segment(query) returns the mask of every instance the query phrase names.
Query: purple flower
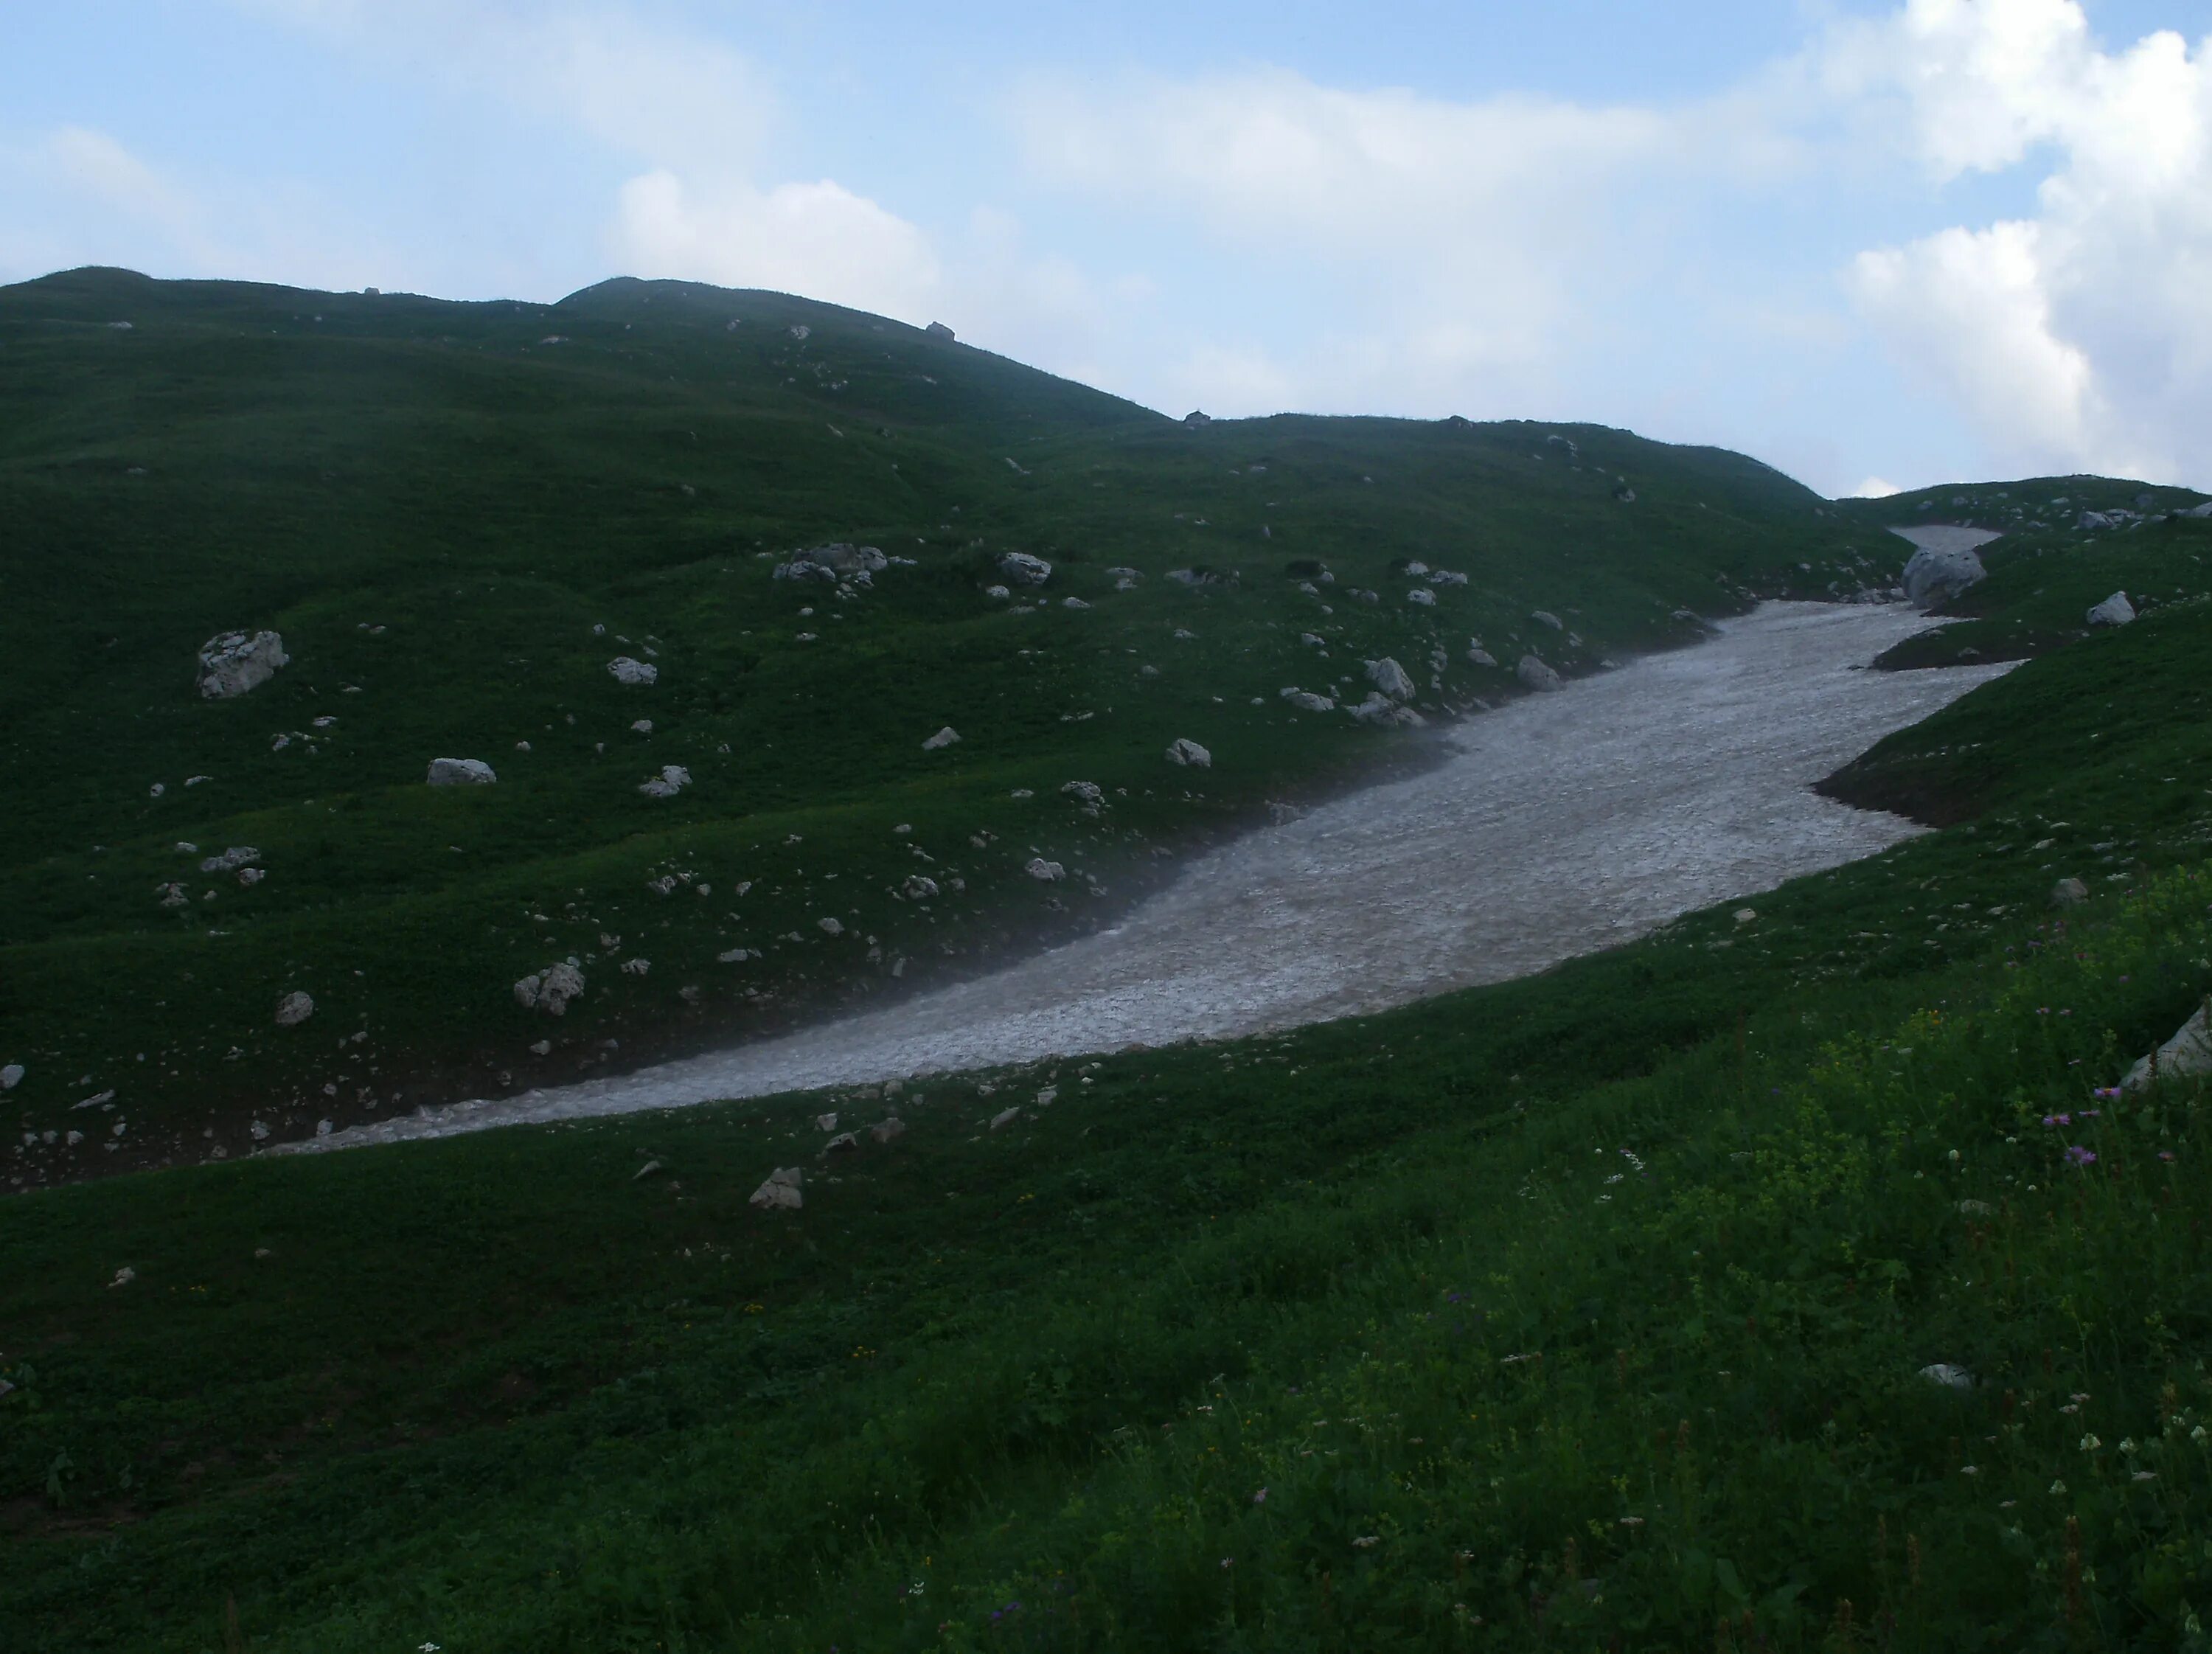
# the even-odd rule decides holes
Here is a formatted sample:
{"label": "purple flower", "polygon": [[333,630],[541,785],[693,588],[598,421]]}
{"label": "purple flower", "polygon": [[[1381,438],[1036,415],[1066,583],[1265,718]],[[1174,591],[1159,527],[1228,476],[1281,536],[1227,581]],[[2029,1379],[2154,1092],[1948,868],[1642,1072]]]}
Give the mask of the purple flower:
{"label": "purple flower", "polygon": [[2163,1161],[2172,1163],[2177,1158],[2172,1151],[2160,1151],[2160,1158]]}
{"label": "purple flower", "polygon": [[2121,1094],[2121,1087],[2116,1086],[2093,1088],[2093,1095],[2101,1099],[2109,1100],[2117,1100]]}
{"label": "purple flower", "polygon": [[2081,1146],[2069,1146],[2066,1152],[2069,1162],[2077,1167],[2084,1167],[2094,1164],[2098,1158],[2094,1152]]}
{"label": "purple flower", "polygon": [[2042,1123],[2047,1128],[2057,1126],[2071,1125],[2073,1117],[2069,1114],[2056,1114],[2044,1116]]}

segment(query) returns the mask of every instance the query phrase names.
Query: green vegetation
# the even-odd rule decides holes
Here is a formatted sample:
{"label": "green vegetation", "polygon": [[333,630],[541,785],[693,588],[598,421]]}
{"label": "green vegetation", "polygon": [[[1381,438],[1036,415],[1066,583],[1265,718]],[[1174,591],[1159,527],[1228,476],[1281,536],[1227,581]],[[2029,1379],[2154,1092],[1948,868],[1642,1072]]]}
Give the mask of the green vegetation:
{"label": "green vegetation", "polygon": [[[1875,751],[1839,788],[1897,773],[1966,821],[1887,853],[1537,977],[1290,1035],[931,1083],[920,1095],[856,1092],[299,1158],[180,1169],[27,1194],[0,1207],[8,1396],[0,1399],[1,1643],[98,1651],[1200,1649],[2199,1649],[2212,1585],[2212,1325],[2203,1304],[2212,1126],[2201,1086],[2097,1097],[2212,989],[2212,724],[2167,691],[2201,680],[2212,608],[2180,605],[2029,664]],[[905,1135],[829,1158],[817,1112],[866,1123],[896,1108]],[[805,1208],[764,1214],[745,1197],[776,1163],[806,1168]],[[2066,875],[2091,884],[2086,904],[2054,912],[2046,893]]]}
{"label": "green vegetation", "polygon": [[[904,325],[781,295],[618,280],[548,306],[330,294],[83,271],[0,290],[0,1063],[23,1063],[11,1188],[220,1155],[461,1096],[496,1095],[782,1026],[862,995],[902,992],[1105,921],[1185,849],[1258,819],[1269,800],[1311,795],[1422,757],[1420,736],[1353,722],[1367,659],[1398,658],[1435,714],[1508,696],[1524,648],[1572,674],[1621,653],[1679,644],[1761,594],[1832,595],[1893,579],[1905,548],[1753,460],[1589,428],[1288,417],[1194,428]],[[195,690],[197,650],[232,629],[279,630],[292,665],[242,698],[204,701]],[[772,578],[791,551],[839,540],[901,557],[863,591]],[[571,958],[589,988],[558,1021],[517,1004],[513,984]],[[985,595],[1013,550],[1055,564],[1037,603]],[[496,787],[429,789],[426,767],[441,756],[489,762]],[[259,851],[260,883],[200,867],[233,846]],[[280,1030],[273,1011],[294,990],[313,995],[313,1019]],[[1297,712],[1279,694],[1292,684],[1337,699],[1334,713]],[[1204,773],[1164,761],[1178,737],[1213,753]],[[608,675],[618,654],[658,667],[650,688]],[[672,764],[692,780],[672,799],[638,790]],[[1048,888],[1021,871],[1040,854],[1072,874]],[[1060,790],[1073,781],[1103,789],[1097,816]],[[76,1104],[112,1092],[86,1142]],[[907,894],[925,864],[939,895]]]}

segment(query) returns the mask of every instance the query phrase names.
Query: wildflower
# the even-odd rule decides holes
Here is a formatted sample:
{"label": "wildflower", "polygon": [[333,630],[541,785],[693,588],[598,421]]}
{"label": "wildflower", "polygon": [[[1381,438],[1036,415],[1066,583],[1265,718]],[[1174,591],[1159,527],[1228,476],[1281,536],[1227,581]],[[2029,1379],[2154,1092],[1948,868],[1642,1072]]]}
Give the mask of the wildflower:
{"label": "wildflower", "polygon": [[2055,1480],[2051,1486],[2050,1492],[2052,1495],[2063,1495],[2067,1491],[2066,1486],[2062,1480]]}
{"label": "wildflower", "polygon": [[2106,1100],[2117,1100],[2121,1094],[2120,1088],[2116,1085],[2110,1087],[2103,1087],[2094,1088],[2092,1094],[2096,1098]]}
{"label": "wildflower", "polygon": [[2096,1163],[2098,1158],[2094,1152],[2079,1145],[2069,1146],[2066,1152],[2069,1162],[2077,1167],[2085,1167]]}
{"label": "wildflower", "polygon": [[1619,1525],[1632,1528],[1639,1527],[1644,1523],[1645,1519],[1640,1517],[1631,1516],[1619,1518]]}
{"label": "wildflower", "polygon": [[1225,1557],[1220,1560],[1220,1567],[1224,1570],[1229,1570],[1232,1566],[1233,1559]]}
{"label": "wildflower", "polygon": [[1979,1475],[1978,1467],[1972,1465],[1961,1466],[1960,1474],[1966,1476],[1975,1476]]}
{"label": "wildflower", "polygon": [[1252,1495],[1251,1501],[1255,1505],[1264,1504],[1267,1498],[1268,1489],[1263,1487]]}
{"label": "wildflower", "polygon": [[1959,1151],[1954,1148],[1948,1152],[1948,1158],[1950,1164],[1956,1165],[1960,1162],[1961,1156]]}
{"label": "wildflower", "polygon": [[2191,1431],[2191,1438],[2192,1441],[2201,1444],[2206,1441],[2208,1435],[2206,1428],[2202,1425],[2198,1425]]}
{"label": "wildflower", "polygon": [[2136,1442],[2131,1438],[2124,1438],[2119,1445],[2118,1450],[2124,1455],[2133,1455],[2138,1450]]}
{"label": "wildflower", "polygon": [[2139,1483],[2152,1481],[2156,1480],[2156,1474],[2149,1471],[2139,1470],[2132,1474],[2131,1481]]}
{"label": "wildflower", "polygon": [[2070,1114],[2056,1114],[2044,1116],[2042,1123],[2047,1128],[2056,1126],[2064,1126],[2072,1124],[2072,1119]]}
{"label": "wildflower", "polygon": [[1376,1535],[1355,1537],[1352,1542],[1356,1548],[1370,1548],[1380,1542],[1380,1536]]}
{"label": "wildflower", "polygon": [[2081,1438],[2079,1445],[2082,1451],[2095,1451],[2102,1446],[2100,1439],[2093,1433],[2087,1433]]}
{"label": "wildflower", "polygon": [[2159,1157],[2160,1160],[2170,1163],[2175,1161],[2176,1157],[2172,1151],[2160,1151]]}

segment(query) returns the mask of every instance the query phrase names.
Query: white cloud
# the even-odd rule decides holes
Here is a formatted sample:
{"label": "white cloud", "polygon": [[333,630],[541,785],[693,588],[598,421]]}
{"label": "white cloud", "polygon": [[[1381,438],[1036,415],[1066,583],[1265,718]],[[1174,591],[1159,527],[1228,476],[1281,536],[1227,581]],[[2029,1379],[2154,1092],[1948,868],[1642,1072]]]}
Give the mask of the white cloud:
{"label": "white cloud", "polygon": [[649,276],[674,276],[733,286],[770,288],[912,319],[923,316],[940,288],[943,272],[927,237],[915,226],[831,181],[783,185],[764,192],[736,179],[701,185],[664,169],[634,178],[623,185],[610,241],[624,267]]}
{"label": "white cloud", "polygon": [[1869,476],[1849,491],[1845,497],[1875,499],[1889,497],[1904,491],[1899,486],[1878,476]]}
{"label": "white cloud", "polygon": [[1860,309],[1893,352],[1961,410],[2010,468],[2096,470],[2176,479],[2212,469],[2212,40],[2192,54],[2179,34],[2153,33],[2118,55],[2099,49],[2072,0],[1915,0],[1878,35],[1861,31],[1850,46],[1863,58],[1881,39],[1894,55],[1893,76],[1911,100],[1920,161],[1938,176],[2016,167],[2050,149],[2035,216],[1941,232],[1859,256],[1848,283]]}

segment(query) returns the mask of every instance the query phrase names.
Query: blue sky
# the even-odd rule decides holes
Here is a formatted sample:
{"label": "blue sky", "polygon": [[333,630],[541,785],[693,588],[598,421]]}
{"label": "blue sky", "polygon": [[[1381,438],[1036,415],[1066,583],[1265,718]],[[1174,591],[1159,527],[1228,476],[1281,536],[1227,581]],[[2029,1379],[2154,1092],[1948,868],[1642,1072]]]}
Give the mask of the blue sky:
{"label": "blue sky", "polygon": [[73,0],[67,7],[13,7],[0,46],[0,281],[93,261],[179,274],[548,300],[616,272],[777,287],[956,327],[964,338],[1162,407],[1589,419],[1749,451],[1828,491],[2079,468],[2212,485],[2212,15],[2200,0],[1891,0],[1891,3],[1319,3],[899,5],[635,0]]}

